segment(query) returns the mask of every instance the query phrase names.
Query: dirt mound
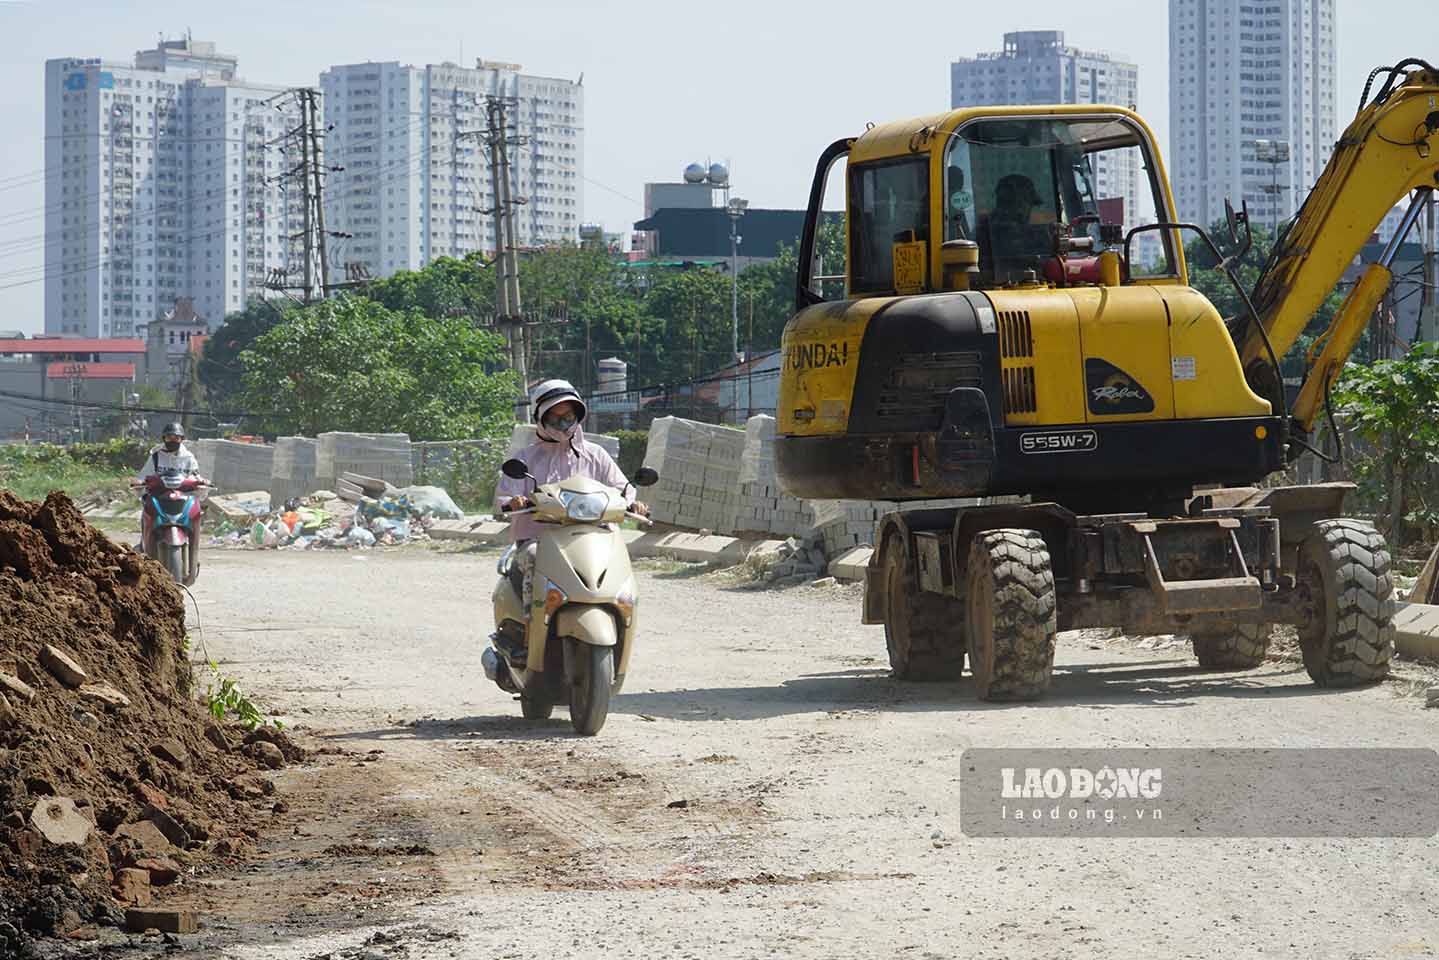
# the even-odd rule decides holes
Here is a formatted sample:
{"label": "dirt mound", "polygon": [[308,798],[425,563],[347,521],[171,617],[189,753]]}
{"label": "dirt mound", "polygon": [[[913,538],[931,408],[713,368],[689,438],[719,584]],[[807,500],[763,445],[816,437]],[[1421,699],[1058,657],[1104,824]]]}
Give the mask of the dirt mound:
{"label": "dirt mound", "polygon": [[86,924],[123,923],[123,906],[145,906],[156,887],[182,880],[188,869],[216,856],[243,854],[256,816],[273,805],[273,786],[254,772],[302,755],[283,735],[266,729],[251,735],[215,724],[193,694],[181,592],[159,565],[115,544],[85,521],[67,496],[54,492],[41,504],[23,501],[0,489],[0,956],[25,934],[63,934]]}

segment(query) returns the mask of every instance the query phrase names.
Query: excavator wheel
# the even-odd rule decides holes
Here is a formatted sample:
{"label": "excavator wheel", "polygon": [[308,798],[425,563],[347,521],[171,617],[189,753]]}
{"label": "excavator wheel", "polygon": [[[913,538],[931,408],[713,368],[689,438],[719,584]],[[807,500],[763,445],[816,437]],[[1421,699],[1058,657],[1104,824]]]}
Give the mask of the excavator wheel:
{"label": "excavator wheel", "polygon": [[1271,624],[1241,623],[1236,630],[1213,633],[1195,633],[1190,637],[1195,655],[1201,667],[1209,669],[1251,669],[1262,665],[1267,652],[1272,629]]}
{"label": "excavator wheel", "polygon": [[1310,594],[1311,618],[1298,631],[1305,668],[1317,686],[1349,687],[1386,678],[1394,649],[1394,627],[1392,622],[1396,609],[1391,572],[1391,559],[1383,538],[1369,523],[1345,518],[1317,521],[1300,549],[1299,586]]}
{"label": "excavator wheel", "polygon": [[884,564],[887,604],[884,624],[887,649],[893,676],[898,679],[912,681],[953,681],[961,676],[965,658],[962,603],[954,599],[921,591],[912,565],[903,546],[895,536],[885,543]]}
{"label": "excavator wheel", "polygon": [[1001,528],[981,533],[971,542],[967,571],[967,628],[970,666],[979,698],[986,700],[1034,700],[1043,695],[1050,685],[1057,632],[1056,593],[1049,551],[1039,531]]}

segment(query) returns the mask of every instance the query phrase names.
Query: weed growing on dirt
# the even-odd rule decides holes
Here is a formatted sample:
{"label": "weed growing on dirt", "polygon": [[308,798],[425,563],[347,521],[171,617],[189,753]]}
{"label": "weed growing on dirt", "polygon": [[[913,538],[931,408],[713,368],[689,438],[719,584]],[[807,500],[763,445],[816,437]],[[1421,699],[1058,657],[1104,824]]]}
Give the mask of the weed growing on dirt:
{"label": "weed growing on dirt", "polygon": [[233,716],[250,732],[268,723],[278,729],[283,729],[283,723],[277,719],[267,717],[260,709],[241,689],[235,679],[222,675],[217,664],[212,661],[208,664],[212,672],[212,679],[208,685],[205,698],[208,712],[219,722],[228,714]]}

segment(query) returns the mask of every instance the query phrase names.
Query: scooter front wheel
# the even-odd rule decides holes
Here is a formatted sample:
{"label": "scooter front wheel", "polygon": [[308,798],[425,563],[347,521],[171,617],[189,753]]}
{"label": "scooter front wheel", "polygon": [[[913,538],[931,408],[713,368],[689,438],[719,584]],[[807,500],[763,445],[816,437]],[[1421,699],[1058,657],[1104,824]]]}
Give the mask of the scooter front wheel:
{"label": "scooter front wheel", "polygon": [[180,545],[169,543],[161,543],[157,545],[158,559],[177,583],[185,583],[188,573],[184,547]]}
{"label": "scooter front wheel", "polygon": [[606,721],[614,678],[614,647],[593,645],[566,638],[567,654],[571,659],[570,684],[569,688],[571,723],[577,733],[588,736],[597,734]]}

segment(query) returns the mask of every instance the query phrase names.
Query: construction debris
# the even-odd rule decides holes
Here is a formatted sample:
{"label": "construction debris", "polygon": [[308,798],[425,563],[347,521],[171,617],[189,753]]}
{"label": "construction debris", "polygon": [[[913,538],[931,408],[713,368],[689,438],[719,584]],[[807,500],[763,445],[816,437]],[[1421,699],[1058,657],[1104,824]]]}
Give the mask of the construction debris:
{"label": "construction debris", "polygon": [[[273,799],[233,797],[228,786],[256,775],[257,762],[244,753],[217,750],[204,731],[215,723],[195,697],[186,645],[183,595],[161,566],[115,543],[85,522],[68,497],[54,492],[42,503],[26,502],[0,490],[0,702],[0,955],[18,949],[10,930],[22,938],[67,933],[85,924],[114,925],[124,922],[116,903],[137,905],[153,895],[157,857],[169,857],[177,868],[204,864],[224,844],[270,812]],[[285,740],[282,759],[299,755]]]}

